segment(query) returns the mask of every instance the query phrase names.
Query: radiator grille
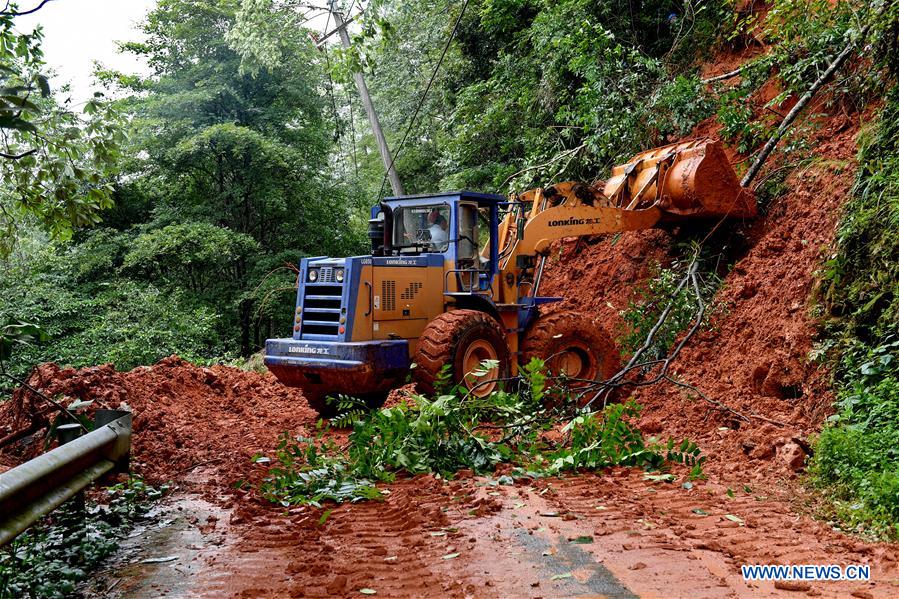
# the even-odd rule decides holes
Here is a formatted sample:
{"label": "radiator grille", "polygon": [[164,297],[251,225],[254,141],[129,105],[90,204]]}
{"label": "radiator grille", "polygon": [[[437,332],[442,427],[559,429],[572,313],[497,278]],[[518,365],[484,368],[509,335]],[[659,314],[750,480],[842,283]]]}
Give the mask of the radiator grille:
{"label": "radiator grille", "polygon": [[336,282],[334,274],[334,269],[331,267],[321,267],[319,270],[319,283],[332,283]]}
{"label": "radiator grille", "polygon": [[[304,288],[303,301],[303,309],[301,327],[301,338],[310,335],[338,337],[339,331],[339,319],[341,314],[343,286],[339,284],[328,284],[320,279],[317,284],[306,284]],[[324,278],[324,268],[319,276]]]}

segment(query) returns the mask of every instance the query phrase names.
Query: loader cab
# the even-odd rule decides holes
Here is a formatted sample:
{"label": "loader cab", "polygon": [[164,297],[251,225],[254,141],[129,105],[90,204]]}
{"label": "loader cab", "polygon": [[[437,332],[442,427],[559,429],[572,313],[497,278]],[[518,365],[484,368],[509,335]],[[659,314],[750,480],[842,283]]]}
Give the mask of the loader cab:
{"label": "loader cab", "polygon": [[447,285],[454,291],[476,292],[489,290],[498,267],[498,250],[496,233],[499,219],[499,206],[506,198],[497,195],[466,192],[448,192],[448,193],[386,198],[382,203],[372,209],[369,231],[373,256],[389,256],[411,258],[424,258],[431,262],[443,262],[449,281],[455,280],[456,285]]}

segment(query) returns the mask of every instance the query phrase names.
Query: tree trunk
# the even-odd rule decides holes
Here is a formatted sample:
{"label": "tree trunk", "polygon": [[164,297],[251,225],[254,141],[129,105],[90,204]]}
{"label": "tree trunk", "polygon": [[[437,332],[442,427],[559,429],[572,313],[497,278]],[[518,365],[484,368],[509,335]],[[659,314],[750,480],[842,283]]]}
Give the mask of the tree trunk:
{"label": "tree trunk", "polygon": [[241,356],[244,357],[251,355],[251,320],[252,300],[242,300],[239,305],[241,333]]}

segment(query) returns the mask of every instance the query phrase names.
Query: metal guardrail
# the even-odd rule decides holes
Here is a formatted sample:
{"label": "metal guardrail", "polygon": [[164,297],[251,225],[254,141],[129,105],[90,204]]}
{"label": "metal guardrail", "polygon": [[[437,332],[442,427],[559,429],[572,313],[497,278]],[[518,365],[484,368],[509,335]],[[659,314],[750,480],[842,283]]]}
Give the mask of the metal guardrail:
{"label": "metal guardrail", "polygon": [[98,410],[95,415],[95,430],[58,447],[0,475],[0,546],[7,544],[41,518],[48,514],[105,474],[112,471],[123,472],[128,470],[131,442],[132,413],[115,410]]}

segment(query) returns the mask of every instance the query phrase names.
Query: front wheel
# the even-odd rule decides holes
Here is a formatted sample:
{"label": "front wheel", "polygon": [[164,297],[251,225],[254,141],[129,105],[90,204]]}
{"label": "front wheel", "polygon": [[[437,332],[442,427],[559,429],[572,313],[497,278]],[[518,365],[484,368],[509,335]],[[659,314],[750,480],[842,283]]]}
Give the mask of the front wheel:
{"label": "front wheel", "polygon": [[[475,310],[459,309],[439,315],[426,327],[419,340],[415,358],[417,366],[413,373],[420,393],[433,394],[444,368],[448,366],[451,383],[464,385],[475,397],[485,397],[500,387],[501,380],[509,377],[510,353],[502,326],[491,315]],[[494,361],[496,365],[480,376],[474,374],[485,360]]]}

